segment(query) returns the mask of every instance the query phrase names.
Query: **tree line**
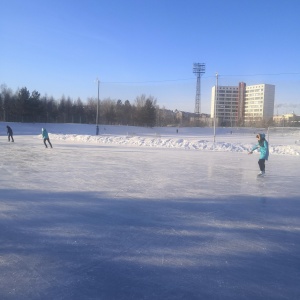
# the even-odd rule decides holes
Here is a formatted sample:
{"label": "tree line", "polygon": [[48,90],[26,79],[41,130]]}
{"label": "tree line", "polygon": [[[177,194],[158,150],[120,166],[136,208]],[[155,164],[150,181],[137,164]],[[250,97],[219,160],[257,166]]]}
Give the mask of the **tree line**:
{"label": "tree line", "polygon": [[79,98],[76,100],[63,96],[59,99],[54,99],[53,97],[41,96],[39,92],[35,90],[31,92],[25,87],[19,89],[14,92],[5,85],[1,85],[0,90],[0,121],[11,122],[28,122],[51,123],[78,123],[95,124],[97,115],[97,105],[99,113],[98,117],[99,124],[116,125],[114,124],[122,125],[145,126],[152,127],[156,125],[162,126],[176,122],[175,117],[168,114],[164,114],[165,109],[160,109],[157,104],[157,100],[152,96],[141,95],[136,98],[132,104],[128,99],[124,103],[120,100],[104,99],[100,100],[93,98],[88,98],[85,103]]}

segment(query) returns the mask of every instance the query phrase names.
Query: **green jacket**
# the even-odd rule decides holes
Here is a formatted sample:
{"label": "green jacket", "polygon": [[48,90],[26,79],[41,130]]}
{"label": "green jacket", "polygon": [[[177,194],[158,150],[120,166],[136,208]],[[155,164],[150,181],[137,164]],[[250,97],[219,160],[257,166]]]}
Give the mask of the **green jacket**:
{"label": "green jacket", "polygon": [[45,140],[46,139],[49,137],[48,134],[47,130],[43,128],[42,131],[42,136]]}
{"label": "green jacket", "polygon": [[261,133],[262,134],[258,134],[260,138],[259,139],[258,144],[255,145],[252,149],[252,151],[259,149],[260,155],[260,159],[263,159],[268,160],[269,154],[269,148],[267,140],[265,138],[265,134]]}

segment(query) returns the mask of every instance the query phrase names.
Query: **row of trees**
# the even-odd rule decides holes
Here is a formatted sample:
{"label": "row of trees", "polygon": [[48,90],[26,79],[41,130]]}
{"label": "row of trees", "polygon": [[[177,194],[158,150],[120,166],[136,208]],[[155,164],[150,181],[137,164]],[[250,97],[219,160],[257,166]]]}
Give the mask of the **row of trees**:
{"label": "row of trees", "polygon": [[[39,92],[35,90],[31,92],[25,87],[21,88],[14,92],[5,85],[0,85],[0,121],[9,122],[28,122],[51,123],[78,123],[95,124],[97,112],[98,100],[94,98],[89,98],[86,102],[82,102],[80,98],[73,100],[69,97],[62,96],[59,100],[46,96],[41,96]],[[158,107],[155,97],[142,95],[137,97],[132,104],[127,99],[124,103],[120,100],[115,100],[107,99],[99,100],[99,124],[118,125],[149,126],[147,127],[160,126],[212,126],[212,119],[207,115],[197,116],[191,113],[186,113],[178,111],[172,111]],[[273,122],[273,118],[267,121],[255,118],[252,120],[248,120],[247,123],[241,122],[225,122],[218,119],[218,126],[230,127],[235,126],[266,127],[280,125]],[[295,120],[285,121],[284,126],[300,126],[297,118],[297,123]]]}
{"label": "row of trees", "polygon": [[[75,101],[68,97],[63,97],[57,100],[52,97],[41,96],[39,92],[35,90],[31,92],[25,87],[19,89],[15,92],[1,84],[0,95],[0,121],[13,122],[21,122],[74,123],[95,123],[97,111],[98,99],[90,98],[84,103],[79,98]],[[157,119],[163,120],[159,116],[161,113],[155,98],[151,96],[147,97],[144,94],[135,99],[132,105],[128,99],[124,103],[120,100],[115,100],[107,99],[99,100],[99,124],[117,124],[124,125],[147,126],[151,127],[157,125]],[[165,120],[166,123],[171,120]]]}

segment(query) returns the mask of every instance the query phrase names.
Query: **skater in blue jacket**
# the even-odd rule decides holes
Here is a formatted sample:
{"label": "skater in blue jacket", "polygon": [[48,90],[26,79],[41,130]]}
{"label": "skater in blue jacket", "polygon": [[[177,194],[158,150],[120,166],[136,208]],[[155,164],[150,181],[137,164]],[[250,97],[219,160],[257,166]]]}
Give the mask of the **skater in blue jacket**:
{"label": "skater in blue jacket", "polygon": [[42,128],[42,135],[45,147],[48,148],[46,142],[47,140],[49,144],[52,149],[52,145],[49,138],[47,130],[44,128]]}
{"label": "skater in blue jacket", "polygon": [[265,173],[265,161],[268,160],[269,154],[269,148],[267,140],[265,138],[265,134],[263,133],[261,133],[256,135],[258,142],[252,149],[248,154],[252,154],[254,150],[259,149],[260,155],[258,163],[260,170],[258,176],[263,176]]}

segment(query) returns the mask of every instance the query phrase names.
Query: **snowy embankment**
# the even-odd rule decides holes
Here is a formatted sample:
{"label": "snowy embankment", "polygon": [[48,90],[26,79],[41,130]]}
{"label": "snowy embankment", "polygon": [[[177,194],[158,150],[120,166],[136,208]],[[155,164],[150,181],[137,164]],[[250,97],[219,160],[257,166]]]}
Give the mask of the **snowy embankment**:
{"label": "snowy embankment", "polygon": [[[255,144],[251,143],[217,142],[206,140],[198,140],[194,138],[185,137],[183,138],[170,137],[166,138],[159,137],[131,136],[118,136],[110,135],[94,136],[88,135],[66,134],[51,134],[51,139],[56,140],[61,140],[74,142],[78,142],[121,145],[134,146],[139,146],[163,148],[177,148],[189,150],[218,151],[243,152],[247,153]],[[300,144],[296,143],[293,145],[270,145],[270,153],[272,154],[291,155],[300,156]]]}
{"label": "snowy embankment", "polygon": [[[15,135],[34,135],[41,139],[41,127],[46,128],[49,133],[51,139],[69,142],[119,145],[148,147],[165,148],[176,148],[190,150],[213,151],[225,151],[247,153],[256,143],[255,135],[260,132],[264,132],[269,142],[270,154],[300,156],[300,128],[270,128],[270,130],[263,128],[216,128],[216,142],[214,142],[213,134],[214,134],[213,128],[185,127],[155,127],[151,128],[147,127],[128,126],[106,125],[99,126],[99,136],[93,135],[95,132],[95,125],[91,124],[30,123],[9,123],[13,130]],[[0,121],[0,128],[5,130],[0,130],[0,135],[4,135],[7,123]]]}

